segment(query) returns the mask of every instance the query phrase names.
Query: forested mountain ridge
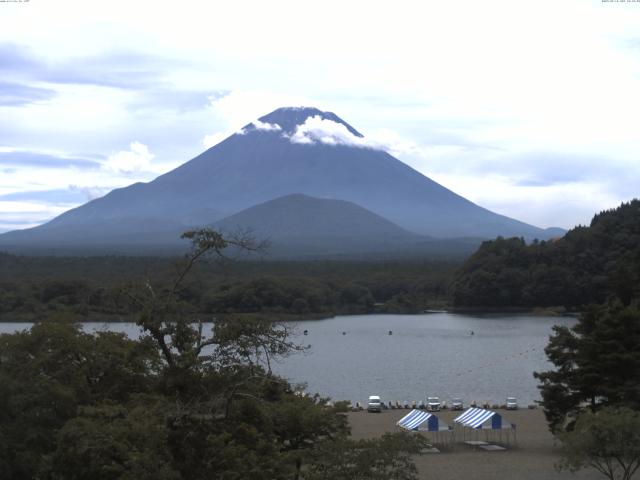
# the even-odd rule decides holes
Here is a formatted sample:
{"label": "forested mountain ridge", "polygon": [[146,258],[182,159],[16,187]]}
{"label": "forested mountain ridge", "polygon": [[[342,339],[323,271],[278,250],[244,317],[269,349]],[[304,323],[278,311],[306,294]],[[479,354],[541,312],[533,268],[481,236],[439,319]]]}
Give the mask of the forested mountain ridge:
{"label": "forested mountain ridge", "polygon": [[458,307],[538,307],[561,306],[576,308],[591,303],[601,303],[614,294],[627,304],[640,291],[640,200],[635,199],[614,209],[604,211],[595,215],[589,226],[578,226],[567,233],[563,238],[549,241],[535,241],[529,245],[521,238],[500,238],[483,243],[477,252],[466,261],[457,273],[451,286],[453,304]]}

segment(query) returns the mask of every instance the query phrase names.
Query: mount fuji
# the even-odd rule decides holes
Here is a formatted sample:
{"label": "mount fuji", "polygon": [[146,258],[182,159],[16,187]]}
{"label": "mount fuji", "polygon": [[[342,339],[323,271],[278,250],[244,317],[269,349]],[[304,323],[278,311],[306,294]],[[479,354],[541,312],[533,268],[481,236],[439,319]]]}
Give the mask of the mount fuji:
{"label": "mount fuji", "polygon": [[[28,249],[85,248],[116,250],[176,247],[181,232],[190,228],[222,222],[227,227],[256,228],[246,218],[260,219],[260,230],[264,231],[267,224],[279,225],[283,214],[281,209],[263,209],[261,215],[245,215],[245,224],[238,223],[242,211],[284,197],[289,205],[296,202],[314,203],[317,221],[308,237],[328,240],[350,223],[347,212],[338,219],[336,203],[321,200],[343,201],[349,204],[348,213],[353,216],[350,224],[362,226],[362,235],[356,235],[357,229],[350,233],[351,242],[361,241],[363,252],[371,241],[371,227],[386,238],[386,249],[403,248],[412,240],[458,238],[484,239],[505,236],[546,239],[561,233],[558,229],[542,229],[490,211],[458,195],[413,169],[367,139],[354,128],[334,114],[313,108],[280,108],[250,124],[188,162],[148,183],[138,183],[119,189],[64,213],[45,224],[31,229],[10,232],[0,235],[0,248],[12,250]],[[307,227],[300,225],[300,231],[291,237],[301,237]],[[324,207],[329,208],[324,215],[317,212]],[[321,251],[321,242],[317,241],[314,248]]]}

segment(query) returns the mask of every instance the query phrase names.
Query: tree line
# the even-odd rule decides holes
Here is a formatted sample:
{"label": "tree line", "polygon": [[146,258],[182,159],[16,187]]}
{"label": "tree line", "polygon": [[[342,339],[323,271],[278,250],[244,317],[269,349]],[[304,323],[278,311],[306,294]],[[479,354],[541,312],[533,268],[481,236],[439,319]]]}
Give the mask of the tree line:
{"label": "tree line", "polygon": [[[225,263],[204,261],[196,265],[175,295],[185,308],[203,315],[257,313],[275,318],[329,316],[337,314],[383,312],[415,313],[430,307],[446,304],[450,279],[458,264],[446,262],[409,263],[399,262],[378,263],[360,262],[235,262],[232,268]],[[167,285],[175,273],[175,259],[123,257],[23,257],[0,254],[0,321],[35,320],[51,314],[63,312],[79,320],[119,321],[133,319],[135,307],[126,293],[131,284],[146,278],[160,289]]]}
{"label": "tree line", "polygon": [[572,309],[579,309],[591,303],[603,303],[609,296],[616,296],[626,305],[637,295],[640,283],[640,200],[633,200],[615,209],[604,211],[594,216],[589,227],[581,226],[572,229],[562,239],[528,243],[520,238],[501,238],[483,243],[477,252],[470,257],[456,273],[451,285],[451,297],[453,305],[460,307],[541,307],[562,306]]}

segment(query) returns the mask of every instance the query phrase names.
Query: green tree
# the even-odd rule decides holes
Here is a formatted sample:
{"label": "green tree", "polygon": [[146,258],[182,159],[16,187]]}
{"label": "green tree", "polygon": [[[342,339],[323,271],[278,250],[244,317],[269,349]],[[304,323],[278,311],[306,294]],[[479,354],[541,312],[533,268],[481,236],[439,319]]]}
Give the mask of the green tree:
{"label": "green tree", "polygon": [[539,387],[546,417],[553,433],[571,427],[577,416],[587,407],[594,411],[604,406],[626,406],[640,410],[640,324],[640,311],[636,305],[625,306],[615,299],[605,305],[589,307],[582,315],[578,323],[570,328],[556,326],[545,351],[555,370],[533,373],[542,382]]}
{"label": "green tree", "polygon": [[388,433],[377,439],[358,440],[342,439],[335,441],[321,443],[313,452],[315,459],[304,473],[303,478],[307,480],[417,480],[417,470],[412,458],[428,445],[425,437],[407,432],[393,434]]}
{"label": "green tree", "polygon": [[58,434],[56,451],[52,455],[50,471],[51,477],[56,480],[82,480],[86,479],[105,480],[178,480],[182,477],[172,467],[168,446],[168,430],[166,426],[165,415],[168,407],[164,398],[144,395],[136,397],[125,405],[109,403],[99,405],[95,407],[80,407],[78,416],[67,422]]}
{"label": "green tree", "polygon": [[275,435],[282,451],[288,454],[295,464],[295,479],[299,478],[303,464],[309,458],[308,451],[321,441],[330,441],[345,438],[349,431],[346,416],[341,414],[347,410],[346,403],[331,406],[327,405],[327,400],[317,396],[302,396],[295,394],[281,397],[281,401],[270,405],[270,415],[273,422]]}
{"label": "green tree", "polygon": [[[211,333],[204,332],[203,321],[185,314],[175,297],[183,281],[198,262],[210,253],[216,258],[223,258],[223,250],[231,245],[246,249],[259,248],[248,238],[229,240],[210,230],[204,229],[187,233],[183,236],[191,240],[193,247],[178,272],[175,282],[167,288],[159,288],[148,283],[131,296],[141,306],[139,324],[156,342],[165,364],[161,377],[163,395],[173,399],[176,409],[168,414],[168,443],[175,467],[186,479],[214,478],[224,471],[225,478],[285,478],[292,472],[300,472],[301,456],[291,453],[310,448],[319,441],[343,436],[348,432],[345,418],[334,408],[325,406],[317,399],[302,398],[294,394],[289,384],[273,374],[271,367],[273,359],[299,349],[289,338],[289,329],[284,325],[247,318],[236,318],[228,315],[215,318]],[[270,297],[261,292],[270,291],[277,295],[283,295],[274,281],[263,281],[254,285],[255,297]]]}
{"label": "green tree", "polygon": [[640,466],[640,412],[625,408],[606,407],[596,412],[586,411],[579,416],[573,430],[559,435],[562,442],[562,459],[558,466],[560,470],[564,469],[574,472],[587,467],[592,467],[611,480],[630,480]]}
{"label": "green tree", "polygon": [[149,392],[154,386],[158,352],[145,341],[139,342],[127,339],[124,335],[115,333],[85,334],[77,325],[56,321],[37,323],[30,330],[10,335],[0,335],[0,422],[2,433],[0,437],[0,464],[10,471],[10,475],[2,478],[25,479],[36,478],[47,465],[49,457],[56,448],[58,433],[70,419],[74,419],[80,407],[106,401],[125,402],[131,394]]}

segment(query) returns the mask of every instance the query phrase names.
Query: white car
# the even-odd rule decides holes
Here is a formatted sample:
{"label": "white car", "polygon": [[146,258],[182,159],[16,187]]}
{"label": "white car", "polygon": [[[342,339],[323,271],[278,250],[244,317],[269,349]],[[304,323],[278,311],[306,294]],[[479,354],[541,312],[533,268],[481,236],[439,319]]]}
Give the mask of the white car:
{"label": "white car", "polygon": [[439,411],[441,408],[441,403],[438,397],[427,397],[427,410],[430,411]]}
{"label": "white car", "polygon": [[458,397],[453,397],[451,403],[451,410],[463,410],[463,403],[462,399]]}
{"label": "white car", "polygon": [[509,410],[516,410],[518,409],[518,405],[517,400],[515,397],[507,397],[506,402],[506,409]]}
{"label": "white car", "polygon": [[383,408],[381,398],[378,396],[369,396],[369,397],[367,405],[367,411],[370,412],[381,412]]}

